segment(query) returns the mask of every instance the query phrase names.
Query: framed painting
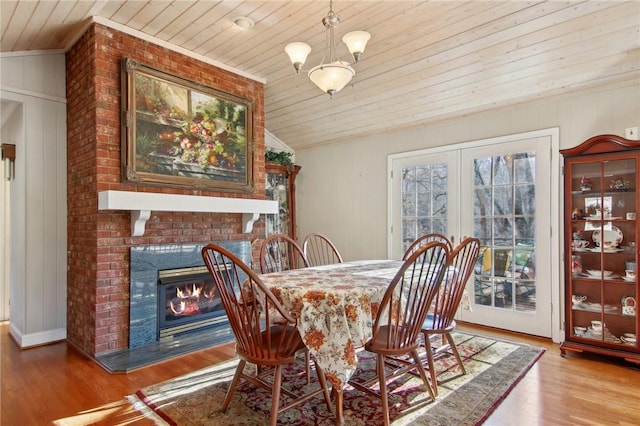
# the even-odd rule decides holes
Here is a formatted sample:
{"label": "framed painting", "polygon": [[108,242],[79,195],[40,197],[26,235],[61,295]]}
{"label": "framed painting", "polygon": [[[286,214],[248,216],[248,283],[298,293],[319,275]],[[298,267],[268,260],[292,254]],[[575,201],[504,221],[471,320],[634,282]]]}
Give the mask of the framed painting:
{"label": "framed painting", "polygon": [[253,155],[252,126],[253,106],[251,101],[157,70],[130,59],[123,59],[122,64],[122,157],[123,181],[141,183],[235,192],[253,192]]}

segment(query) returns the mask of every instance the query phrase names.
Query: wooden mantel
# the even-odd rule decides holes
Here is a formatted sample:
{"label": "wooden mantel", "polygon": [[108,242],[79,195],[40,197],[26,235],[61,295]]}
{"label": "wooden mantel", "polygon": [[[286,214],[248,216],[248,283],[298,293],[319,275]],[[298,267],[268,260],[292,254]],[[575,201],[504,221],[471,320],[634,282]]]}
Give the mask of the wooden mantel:
{"label": "wooden mantel", "polygon": [[216,197],[140,192],[107,190],[98,193],[98,210],[131,210],[131,228],[132,236],[143,236],[146,223],[152,211],[197,212],[232,213],[243,213],[243,233],[252,232],[254,222],[259,219],[260,214],[278,214],[278,201],[266,200]]}

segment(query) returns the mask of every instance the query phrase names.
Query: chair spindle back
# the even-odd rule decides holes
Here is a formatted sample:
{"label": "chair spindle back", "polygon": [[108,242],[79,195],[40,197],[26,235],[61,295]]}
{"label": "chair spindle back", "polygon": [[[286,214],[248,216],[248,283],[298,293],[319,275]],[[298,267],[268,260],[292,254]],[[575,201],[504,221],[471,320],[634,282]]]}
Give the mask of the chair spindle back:
{"label": "chair spindle back", "polygon": [[445,244],[432,241],[420,247],[408,257],[391,282],[384,296],[374,325],[372,341],[378,340],[377,333],[386,333],[388,354],[393,355],[395,351],[418,347],[420,333],[431,303],[439,288],[448,264],[449,251]]}
{"label": "chair spindle back", "polygon": [[262,273],[280,272],[280,271],[304,268],[309,266],[308,261],[302,249],[297,242],[287,235],[283,234],[273,234],[265,239],[261,245],[260,254],[260,267]]}
{"label": "chair spindle back", "polygon": [[453,249],[451,241],[445,236],[441,234],[435,233],[431,233],[423,235],[412,242],[403,255],[402,260],[406,260],[412,253],[421,247],[421,246],[433,241],[440,242],[446,245],[450,253]]}
{"label": "chair spindle back", "polygon": [[310,266],[318,266],[339,263],[343,263],[343,259],[335,245],[330,241],[328,237],[318,233],[313,233],[306,236],[303,242],[303,251],[306,256]]}

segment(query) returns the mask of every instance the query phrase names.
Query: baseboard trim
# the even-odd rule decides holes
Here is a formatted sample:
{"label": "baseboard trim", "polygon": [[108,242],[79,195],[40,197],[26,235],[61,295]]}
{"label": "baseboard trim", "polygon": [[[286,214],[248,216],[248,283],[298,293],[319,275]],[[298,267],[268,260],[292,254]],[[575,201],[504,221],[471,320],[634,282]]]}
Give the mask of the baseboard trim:
{"label": "baseboard trim", "polygon": [[34,333],[24,334],[17,329],[14,325],[10,323],[10,335],[18,345],[22,349],[48,344],[67,339],[67,332],[66,328],[63,328]]}

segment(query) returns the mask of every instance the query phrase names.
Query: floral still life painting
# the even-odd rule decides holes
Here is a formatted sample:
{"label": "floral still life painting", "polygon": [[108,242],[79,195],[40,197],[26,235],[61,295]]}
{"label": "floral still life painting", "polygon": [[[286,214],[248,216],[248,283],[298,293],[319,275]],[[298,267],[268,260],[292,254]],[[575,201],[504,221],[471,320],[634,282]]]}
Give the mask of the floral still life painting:
{"label": "floral still life painting", "polygon": [[126,118],[123,133],[123,173],[125,181],[227,191],[248,192],[253,189],[252,162],[252,105],[250,101],[164,73],[128,59],[123,61],[123,104]]}

